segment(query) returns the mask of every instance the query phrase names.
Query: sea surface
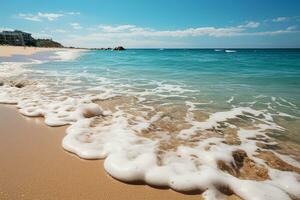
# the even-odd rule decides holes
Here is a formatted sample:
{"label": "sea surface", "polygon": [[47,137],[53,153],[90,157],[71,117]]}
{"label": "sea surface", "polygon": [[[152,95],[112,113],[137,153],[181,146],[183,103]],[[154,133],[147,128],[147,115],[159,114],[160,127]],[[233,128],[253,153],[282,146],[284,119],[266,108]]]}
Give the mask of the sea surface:
{"label": "sea surface", "polygon": [[300,73],[300,49],[131,49],[124,51],[91,51],[73,52],[65,50],[55,52],[39,53],[30,57],[0,58],[0,77],[3,83],[0,87],[0,103],[16,104],[22,114],[29,116],[44,116],[46,124],[50,126],[70,125],[62,144],[65,149],[85,159],[105,159],[104,166],[106,171],[114,177],[123,181],[142,181],[148,184],[171,188],[178,191],[188,191],[195,190],[204,191],[203,196],[208,199],[221,199],[226,195],[225,188],[245,199],[283,199],[300,198]]}

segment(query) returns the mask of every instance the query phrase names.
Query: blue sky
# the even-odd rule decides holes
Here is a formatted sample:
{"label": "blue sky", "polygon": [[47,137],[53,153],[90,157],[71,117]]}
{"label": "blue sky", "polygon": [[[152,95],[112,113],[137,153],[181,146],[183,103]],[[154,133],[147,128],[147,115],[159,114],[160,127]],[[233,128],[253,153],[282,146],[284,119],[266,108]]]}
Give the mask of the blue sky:
{"label": "blue sky", "polygon": [[34,37],[51,38],[69,46],[94,47],[105,47],[121,45],[128,47],[140,47],[153,48],[157,47],[180,48],[245,48],[260,47],[300,47],[300,0],[294,0],[171,0],[129,0],[125,1],[109,0],[46,0],[42,1],[30,0],[10,0],[1,2],[0,13],[0,29],[19,29],[33,33]]}

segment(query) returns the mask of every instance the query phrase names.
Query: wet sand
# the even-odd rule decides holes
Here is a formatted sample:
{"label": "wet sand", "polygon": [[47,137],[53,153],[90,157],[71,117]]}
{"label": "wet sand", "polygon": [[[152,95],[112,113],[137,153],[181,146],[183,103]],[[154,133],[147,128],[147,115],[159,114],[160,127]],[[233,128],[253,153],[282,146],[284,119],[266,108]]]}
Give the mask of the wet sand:
{"label": "wet sand", "polygon": [[23,200],[41,199],[45,200],[56,199],[72,200],[81,199],[86,199],[90,200],[97,199],[197,199],[201,199],[201,195],[189,195],[178,193],[169,189],[158,189],[145,185],[139,185],[127,184],[117,181],[104,172],[102,160],[83,160],[72,154],[67,152],[62,148],[61,143],[66,127],[52,128],[44,125],[42,118],[31,118],[25,117],[18,113],[14,106],[6,106],[0,105],[0,199],[4,200],[8,199],[12,200],[25,199]]}

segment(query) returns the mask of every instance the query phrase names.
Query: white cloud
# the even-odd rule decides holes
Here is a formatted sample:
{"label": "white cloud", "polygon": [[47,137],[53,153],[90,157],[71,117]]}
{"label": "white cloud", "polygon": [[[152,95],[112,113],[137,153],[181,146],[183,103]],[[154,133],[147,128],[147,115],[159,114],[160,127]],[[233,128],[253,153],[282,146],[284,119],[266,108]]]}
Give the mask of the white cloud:
{"label": "white cloud", "polygon": [[99,25],[98,27],[101,31],[109,33],[114,33],[126,31],[132,31],[136,30],[137,27],[134,25],[125,25],[115,26]]}
{"label": "white cloud", "polygon": [[240,28],[256,28],[260,26],[260,23],[259,22],[255,22],[251,21],[249,22],[248,22],[245,24],[237,26]]}
{"label": "white cloud", "polygon": [[274,35],[283,33],[287,33],[295,31],[296,27],[293,26],[286,29],[273,31],[257,32],[250,32],[247,30],[259,27],[260,23],[258,22],[253,22],[251,21],[244,24],[232,27],[204,27],[192,28],[173,30],[157,30],[149,28],[138,27],[134,25],[121,25],[117,26],[103,25],[98,26],[98,30],[95,30],[94,33],[89,34],[89,37],[98,38],[96,37],[108,38],[115,37],[113,38],[132,37],[188,37],[190,36],[195,37],[200,36],[223,37],[228,37],[250,35]]}
{"label": "white cloud", "polygon": [[225,36],[230,36],[238,33],[243,31],[244,29],[245,28],[237,27],[219,28],[211,27],[207,27],[191,28],[180,30],[157,30],[149,28],[138,27],[134,25],[121,25],[117,26],[102,25],[98,26],[99,30],[97,31],[96,35],[111,35],[115,37],[138,36],[142,36],[147,37],[151,36],[156,37],[161,37],[168,36],[175,37],[196,36],[200,36],[205,35],[218,37]]}
{"label": "white cloud", "polygon": [[71,15],[80,15],[82,13],[78,12],[66,12],[66,14]]}
{"label": "white cloud", "polygon": [[296,28],[291,27],[287,27],[289,28],[279,30],[269,31],[258,32],[246,33],[242,33],[239,35],[244,36],[248,36],[246,35],[250,36],[252,35],[253,36],[272,36],[286,34],[296,32],[295,29]]}
{"label": "white cloud", "polygon": [[38,15],[38,17],[43,18],[45,18],[49,20],[50,21],[56,20],[58,18],[64,16],[64,14],[52,13],[43,13],[39,12]]}
{"label": "white cloud", "polygon": [[70,25],[71,25],[73,29],[79,30],[82,29],[81,25],[78,23],[70,23]]}
{"label": "white cloud", "polygon": [[296,30],[297,28],[297,26],[295,25],[293,26],[289,26],[287,29],[287,30],[292,31]]}
{"label": "white cloud", "polygon": [[38,12],[38,13],[34,15],[35,14],[26,14],[20,13],[18,16],[23,19],[33,21],[42,21],[43,19],[47,19],[49,21],[53,21],[60,17],[64,16],[64,14],[56,13],[44,13]]}
{"label": "white cloud", "polygon": [[286,21],[290,18],[284,17],[279,17],[275,18],[271,21],[276,22],[281,22]]}
{"label": "white cloud", "polygon": [[38,12],[37,14],[33,14],[29,13],[25,14],[23,13],[19,13],[18,16],[20,18],[31,21],[35,21],[37,22],[45,20],[52,21],[56,20],[61,17],[68,15],[77,15],[81,14],[78,12],[74,12],[58,13],[46,13]]}
{"label": "white cloud", "polygon": [[182,29],[172,30],[158,30],[150,28],[139,27],[135,25],[127,25],[129,24],[115,26],[107,25],[103,25],[95,26],[98,28],[86,28],[87,33],[81,32],[77,34],[69,35],[65,38],[66,43],[73,43],[72,45],[78,46],[83,45],[91,47],[104,47],[122,45],[129,47],[155,47],[162,46],[166,47],[179,46],[183,46],[183,41],[189,37],[199,37],[203,36],[219,38],[221,37],[250,36],[272,36],[297,32],[296,27],[292,26],[285,29],[274,30],[270,31],[253,31],[253,28],[257,28],[260,24],[257,22],[248,22],[244,24],[231,27],[202,27]]}
{"label": "white cloud", "polygon": [[41,19],[38,15],[26,14],[21,13],[17,15],[19,16],[19,17],[26,20],[33,21],[41,21]]}

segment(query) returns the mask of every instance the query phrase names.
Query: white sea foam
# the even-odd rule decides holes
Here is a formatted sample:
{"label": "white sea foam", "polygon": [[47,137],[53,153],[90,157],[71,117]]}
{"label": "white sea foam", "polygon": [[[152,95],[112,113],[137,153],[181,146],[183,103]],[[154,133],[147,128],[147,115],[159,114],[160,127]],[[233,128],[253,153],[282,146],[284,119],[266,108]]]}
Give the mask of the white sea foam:
{"label": "white sea foam", "polygon": [[[272,115],[265,110],[258,110],[248,107],[236,107],[224,111],[214,112],[209,115],[206,120],[199,121],[195,119],[195,112],[202,103],[186,101],[187,110],[185,121],[189,126],[181,130],[177,133],[169,132],[163,129],[151,129],[151,126],[163,118],[165,113],[156,110],[152,104],[139,105],[135,103],[129,105],[130,109],[125,109],[123,105],[117,105],[114,110],[106,110],[94,102],[95,98],[102,100],[116,96],[115,91],[109,90],[104,86],[97,86],[81,91],[75,87],[65,88],[55,82],[42,82],[37,85],[30,85],[20,88],[10,86],[6,84],[0,87],[0,103],[16,103],[21,113],[27,116],[44,116],[46,125],[53,126],[70,125],[67,129],[67,133],[62,142],[63,148],[85,159],[104,159],[104,169],[112,176],[123,181],[143,181],[148,184],[160,186],[167,186],[175,190],[182,191],[198,190],[205,191],[203,195],[207,199],[221,199],[226,197],[217,188],[221,186],[228,187],[236,194],[245,199],[268,199],[272,200],[281,199],[300,198],[299,189],[299,174],[292,172],[285,172],[271,168],[264,161],[256,156],[258,148],[256,141],[248,138],[263,137],[269,140],[266,144],[274,144],[273,139],[266,135],[266,131],[273,130],[280,131],[284,129],[274,122]],[[230,165],[235,162],[231,152],[243,149],[248,157],[268,169],[270,180],[260,181],[239,179],[219,169],[217,164],[220,160]],[[188,142],[192,140],[197,134],[213,130],[222,130],[223,126],[236,129],[240,144],[230,145],[225,143],[224,137],[209,136],[199,139],[190,146]],[[159,83],[156,88],[144,91],[142,98],[148,95],[170,92],[181,94],[187,89],[183,87],[170,84]],[[164,149],[163,154],[158,154],[161,143],[171,143],[171,139],[181,143],[176,148]],[[242,119],[247,118],[252,124],[252,129],[238,127],[232,120]],[[295,161],[283,156],[285,161],[295,166],[300,165]],[[77,79],[67,78],[65,83],[70,85],[77,83]],[[104,93],[90,95],[91,91],[100,91]],[[1,75],[9,77],[8,71],[4,71]],[[105,84],[114,84],[107,80],[101,79]],[[156,137],[150,137],[155,133],[159,135]],[[7,69],[12,66],[6,63]],[[21,64],[15,66],[22,68]],[[129,87],[124,84],[122,88]],[[150,132],[143,133],[146,129]],[[151,112],[155,113],[148,117]]]}
{"label": "white sea foam", "polygon": [[234,100],[234,96],[233,96],[228,100],[225,102],[230,103]]}
{"label": "white sea foam", "polygon": [[237,51],[235,50],[225,50],[226,53],[235,53]]}
{"label": "white sea foam", "polygon": [[74,60],[79,57],[81,52],[77,50],[62,50],[58,51],[55,51],[55,56],[50,57],[61,61],[69,61]]}
{"label": "white sea foam", "polygon": [[289,105],[293,107],[298,107],[296,105],[292,103],[281,97],[280,96],[280,100]]}
{"label": "white sea foam", "polygon": [[20,75],[29,70],[23,67],[26,65],[29,64],[36,64],[39,62],[34,61],[32,62],[0,62],[0,76],[3,80],[3,78],[7,78]]}

